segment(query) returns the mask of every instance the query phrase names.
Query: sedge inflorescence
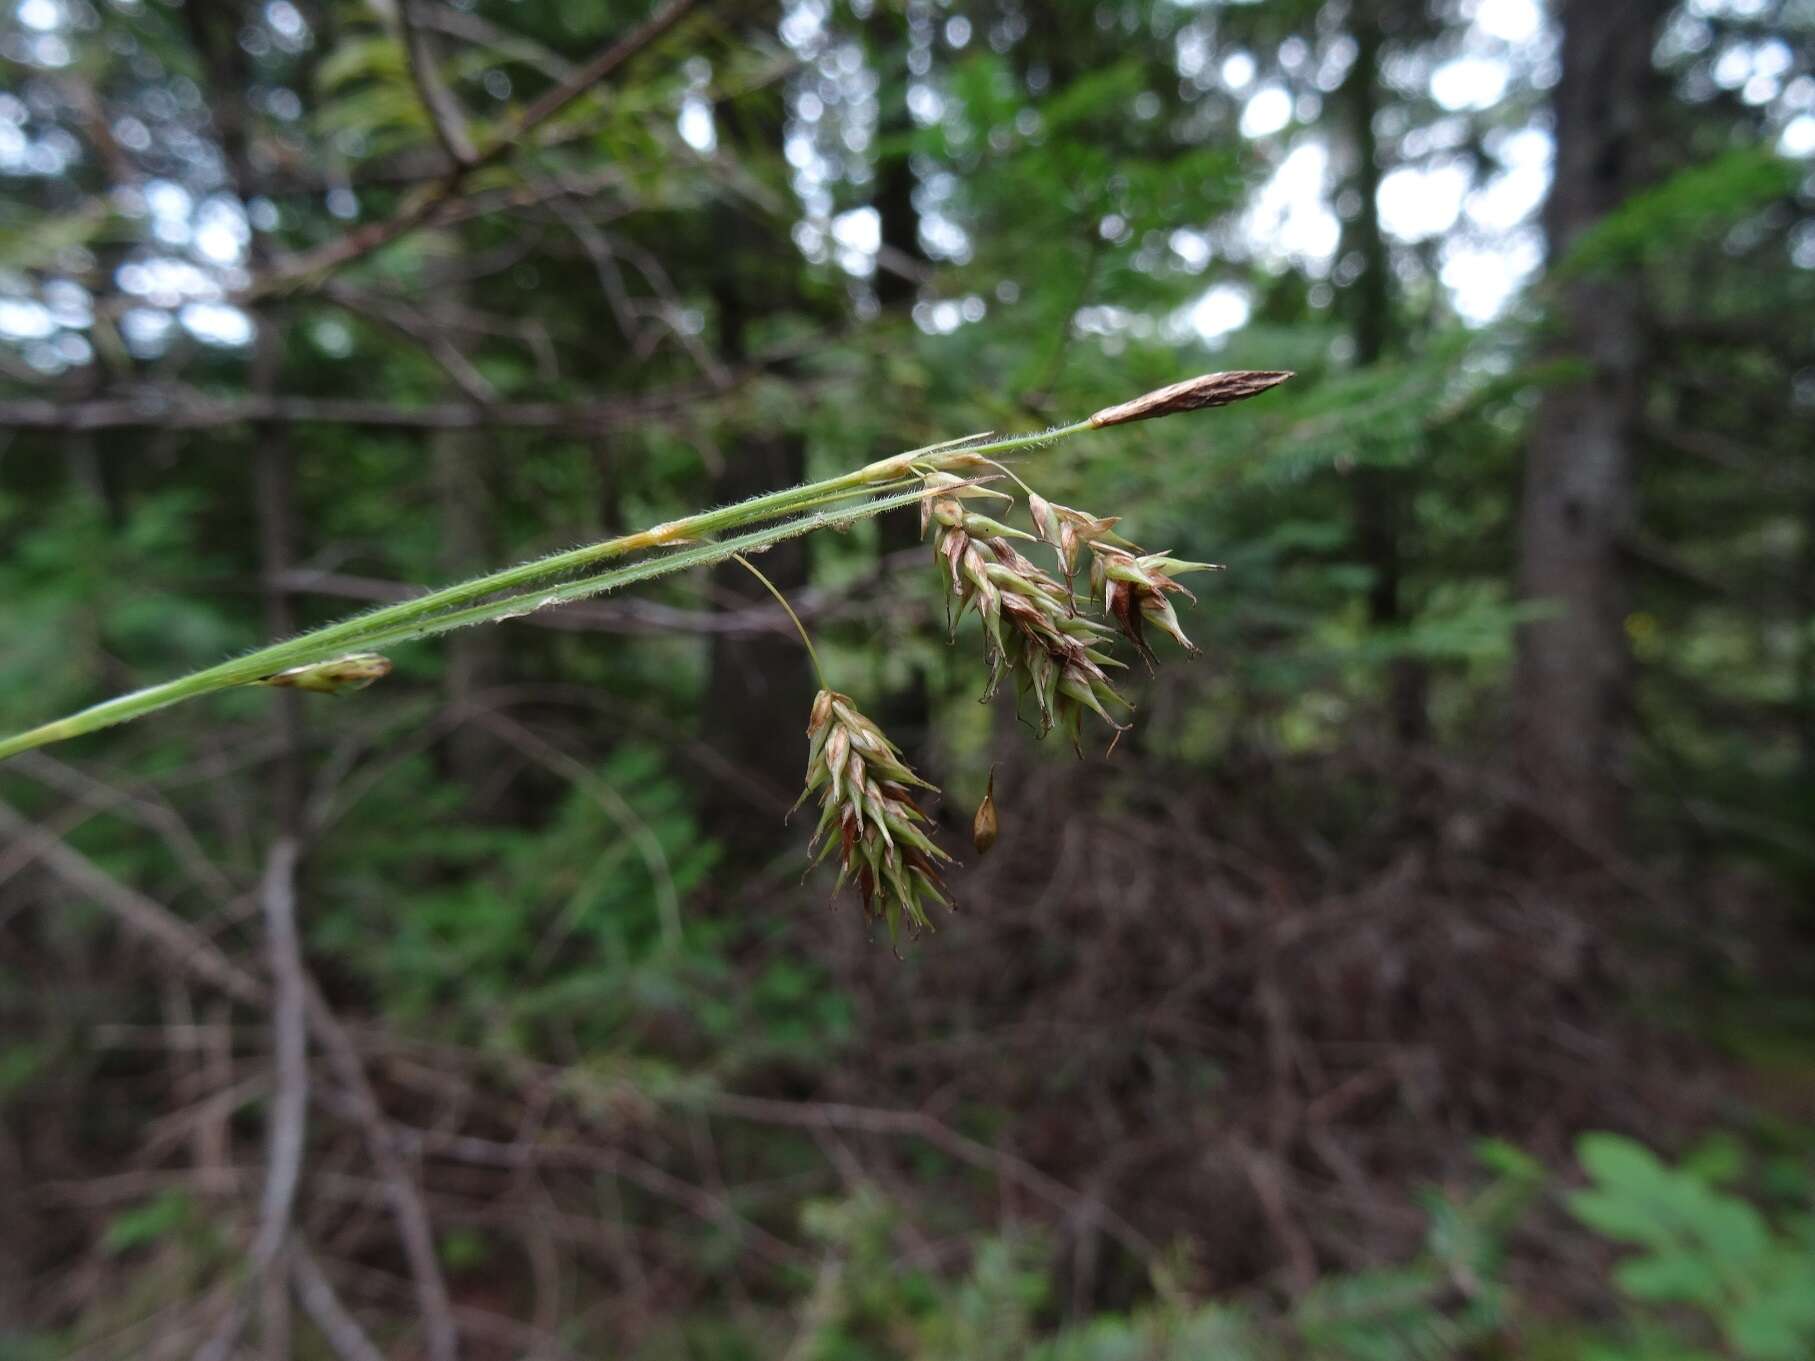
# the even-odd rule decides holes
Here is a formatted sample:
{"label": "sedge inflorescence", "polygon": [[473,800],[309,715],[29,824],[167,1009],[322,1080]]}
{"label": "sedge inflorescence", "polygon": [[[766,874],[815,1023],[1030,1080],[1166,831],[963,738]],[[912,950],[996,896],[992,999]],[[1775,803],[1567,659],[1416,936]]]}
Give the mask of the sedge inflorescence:
{"label": "sedge inflorescence", "polygon": [[[1171,595],[1196,598],[1175,578],[1216,566],[1147,551],[1118,532],[1119,516],[1099,516],[1047,500],[984,453],[1004,451],[1018,442],[989,445],[982,436],[918,450],[874,466],[878,471],[920,478],[921,536],[930,533],[953,634],[967,609],[981,619],[987,670],[983,699],[988,702],[1012,678],[1022,698],[1031,698],[1041,736],[1058,727],[1082,755],[1082,726],[1087,712],[1113,730],[1110,746],[1128,729],[1133,706],[1112,684],[1109,673],[1126,667],[1111,651],[1120,636],[1152,670],[1158,660],[1147,634],[1157,628],[1194,656],[1199,651],[1182,630]],[[932,929],[929,905],[951,906],[940,869],[952,859],[933,842],[915,792],[936,790],[906,765],[899,749],[844,694],[821,688],[810,719],[806,798],[820,792],[822,812],[810,849],[815,866],[836,852],[840,862],[837,890],[854,883],[868,917],[885,923],[893,943],[904,923],[911,932]],[[1245,400],[1290,377],[1281,371],[1208,374],[1098,412],[1085,422],[1050,433],[1055,436]],[[977,503],[1016,499],[993,485],[1006,474],[1026,493],[1030,533],[984,513]],[[992,781],[973,823],[973,844],[983,854],[999,834]],[[1037,544],[1053,550],[1056,575],[1032,562],[1016,544]],[[1074,587],[1082,568],[1088,585],[1083,595]]]}
{"label": "sedge inflorescence", "polygon": [[[1134,710],[1108,677],[1126,665],[1109,652],[1119,632],[1151,668],[1156,659],[1144,631],[1154,625],[1194,655],[1198,650],[1181,629],[1169,594],[1191,595],[1173,577],[1212,566],[1145,551],[1115,531],[1120,518],[1094,516],[1027,492],[1032,534],[971,508],[984,499],[1015,500],[982,480],[928,468],[922,474],[921,533],[931,530],[933,550],[947,598],[953,633],[967,609],[982,619],[988,675],[982,699],[991,700],[1009,678],[1034,703],[1041,735],[1059,727],[1081,754],[1083,716],[1090,712],[1118,736],[1130,726],[1114,715]],[[937,791],[907,766],[898,747],[846,695],[822,688],[810,717],[806,797],[821,794],[821,817],[809,849],[815,866],[836,852],[841,870],[834,894],[847,883],[855,884],[868,917],[884,924],[893,943],[904,925],[912,933],[932,929],[929,905],[951,906],[940,868],[952,858],[932,841],[915,791]],[[1047,545],[1056,554],[1059,576],[1046,572],[1015,547],[1017,541]],[[994,840],[993,789],[979,813],[978,850]],[[1089,593],[1081,598],[1072,585],[1087,556]]]}

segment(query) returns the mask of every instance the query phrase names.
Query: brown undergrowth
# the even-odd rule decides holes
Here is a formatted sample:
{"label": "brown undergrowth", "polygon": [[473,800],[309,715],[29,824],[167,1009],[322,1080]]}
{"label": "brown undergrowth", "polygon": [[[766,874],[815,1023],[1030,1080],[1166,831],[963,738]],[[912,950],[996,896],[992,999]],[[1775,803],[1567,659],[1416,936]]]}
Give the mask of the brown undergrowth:
{"label": "brown undergrowth", "polygon": [[[1265,1284],[1300,1289],[1322,1270],[1403,1261],[1424,1228],[1414,1194],[1430,1184],[1461,1186],[1477,1175],[1476,1140],[1503,1137],[1561,1167],[1572,1135],[1586,1128],[1622,1128],[1661,1142],[1709,1117],[1728,1085],[1711,1052],[1640,1014],[1680,985],[1685,954],[1648,954],[1664,913],[1682,916],[1680,939],[1694,936],[1689,903],[1660,897],[1632,867],[1575,852],[1536,871],[1525,854],[1496,852],[1489,834],[1509,813],[1506,794],[1429,768],[1413,789],[1386,779],[1402,763],[1354,754],[1208,776],[1146,758],[1101,762],[1087,780],[1062,764],[1005,765],[996,782],[1004,829],[992,855],[954,877],[968,910],[940,936],[936,966],[901,968],[842,940],[828,958],[863,1016],[855,1057],[816,1088],[821,1097],[925,1107],[956,1123],[970,1118],[1029,1161],[1101,1200],[1156,1243],[1188,1240],[1210,1289]],[[1077,1290],[1117,1294],[1117,1273],[1087,1212],[1064,1220]],[[1094,788],[1089,806],[1067,791]]]}
{"label": "brown undergrowth", "polygon": [[[897,1251],[931,1270],[960,1265],[975,1234],[1034,1225],[1060,1249],[1061,1297],[1073,1311],[1126,1305],[1148,1290],[1148,1266],[1185,1248],[1202,1292],[1300,1291],[1325,1272],[1404,1260],[1423,1232],[1418,1189],[1476,1181],[1475,1141],[1502,1137],[1561,1167],[1573,1133],[1594,1127],[1637,1131],[1660,1144],[1704,1121],[1730,1088],[1716,1058],[1640,1015],[1639,1001],[1671,993],[1686,955],[1654,956],[1642,942],[1681,933],[1694,904],[1658,894],[1636,870],[1583,855],[1540,872],[1488,836],[1510,806],[1502,793],[1428,765],[1416,788],[1383,777],[1404,764],[1357,755],[1194,773],[1134,747],[1084,767],[1041,759],[1006,743],[996,781],[1000,840],[951,879],[962,910],[903,962],[870,944],[855,913],[803,911],[794,879],[693,910],[767,923],[733,951],[737,971],[810,955],[849,1001],[853,1024],[828,1058],[724,1066],[681,1028],[645,1038],[676,1056],[668,1070],[450,1046],[426,1028],[383,1024],[336,978],[323,980],[339,1026],[317,1031],[307,1169],[296,1211],[298,1250],[374,1337],[412,1346],[425,1298],[396,1226],[400,1180],[433,1223],[465,1356],[517,1356],[574,1330],[628,1352],[687,1318],[719,1310],[784,1339],[820,1250],[801,1228],[805,1203],[876,1187],[906,1209]],[[236,1004],[191,960],[128,945],[90,957],[86,973],[122,992],[161,978],[166,1022],[69,1036],[59,1079],[6,1108],[8,1267],[21,1317],[113,1337],[161,1307],[178,1355],[214,1333],[230,1303],[231,1243],[257,1215],[271,1051],[251,960]],[[153,1246],[118,1249],[120,1218],[175,1190],[192,1206],[188,1227]],[[55,860],[26,872],[12,891],[61,893],[72,866]],[[70,998],[15,990],[14,1019],[52,1017]],[[1532,1277],[1548,1293],[1579,1288],[1552,1269]],[[19,917],[8,950],[32,947]]]}

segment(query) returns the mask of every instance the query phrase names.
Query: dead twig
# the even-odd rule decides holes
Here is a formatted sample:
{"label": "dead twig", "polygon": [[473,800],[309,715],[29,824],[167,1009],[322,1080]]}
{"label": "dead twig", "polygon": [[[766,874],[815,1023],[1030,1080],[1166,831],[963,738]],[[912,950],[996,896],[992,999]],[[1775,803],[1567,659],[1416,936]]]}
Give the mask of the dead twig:
{"label": "dead twig", "polygon": [[[392,1141],[390,1131],[352,1040],[297,958],[308,1028],[315,1034],[339,1083],[347,1090],[394,1215],[405,1256],[415,1280],[430,1361],[456,1361],[459,1347],[449,1297],[436,1253],[433,1233],[424,1203]],[[263,1009],[272,1003],[264,983],[227,959],[214,943],[158,903],[114,879],[80,853],[44,833],[4,802],[0,802],[0,829],[31,843],[39,860],[56,875],[112,912],[123,924],[161,946],[192,973],[241,1002]]]}
{"label": "dead twig", "polygon": [[267,936],[267,957],[273,980],[272,1016],[275,1088],[268,1129],[268,1172],[252,1256],[259,1269],[270,1272],[284,1250],[301,1173],[306,1132],[309,1082],[307,1052],[306,985],[295,917],[297,845],[291,837],[280,837],[272,847],[260,895]]}
{"label": "dead twig", "polygon": [[419,0],[395,0],[394,15],[418,97],[437,140],[450,161],[457,167],[469,165],[477,157],[463,114],[436,67],[431,43],[416,14]]}
{"label": "dead twig", "polygon": [[917,1138],[954,1158],[1021,1187],[1044,1202],[1085,1222],[1097,1222],[1127,1250],[1143,1261],[1152,1259],[1156,1249],[1148,1238],[1108,1206],[1061,1183],[1020,1158],[970,1139],[926,1112],[859,1107],[837,1103],[793,1102],[719,1092],[704,1099],[708,1112],[746,1121],[812,1130],[844,1129],[879,1135]]}
{"label": "dead twig", "polygon": [[451,1302],[437,1256],[433,1232],[425,1204],[396,1147],[391,1130],[350,1037],[312,981],[305,978],[305,995],[310,1027],[322,1043],[327,1061],[351,1100],[355,1120],[362,1129],[369,1154],[384,1186],[415,1286],[429,1361],[455,1361],[459,1348]]}
{"label": "dead twig", "polygon": [[300,1241],[293,1241],[290,1254],[290,1271],[297,1298],[304,1311],[341,1361],[385,1361],[383,1356],[341,1300],[307,1246]]}
{"label": "dead twig", "polygon": [[252,1006],[264,1006],[267,995],[263,983],[229,959],[214,942],[160,904],[101,870],[93,861],[31,823],[8,804],[0,800],[0,832],[14,838],[35,858],[66,884],[96,901],[132,930],[161,948],[186,970],[235,999]]}

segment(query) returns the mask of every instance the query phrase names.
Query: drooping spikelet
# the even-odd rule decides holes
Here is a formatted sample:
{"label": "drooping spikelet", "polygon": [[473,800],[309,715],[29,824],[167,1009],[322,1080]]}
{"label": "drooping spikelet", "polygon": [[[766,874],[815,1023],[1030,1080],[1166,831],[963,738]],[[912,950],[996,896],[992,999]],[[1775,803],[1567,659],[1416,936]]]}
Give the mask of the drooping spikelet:
{"label": "drooping spikelet", "polygon": [[993,698],[1006,675],[1016,675],[1024,692],[1033,695],[1044,734],[1057,724],[1080,746],[1082,713],[1087,709],[1119,732],[1126,728],[1112,717],[1105,705],[1133,708],[1109,683],[1106,669],[1122,666],[1098,646],[1113,634],[1108,626],[1079,614],[1070,589],[1036,566],[1014,547],[1011,539],[1031,540],[1035,537],[964,509],[963,498],[978,494],[1001,495],[937,472],[926,479],[928,494],[923,503],[923,528],[936,525],[932,546],[949,594],[959,602],[953,622],[972,606],[983,620],[990,674],[983,699]]}
{"label": "drooping spikelet", "polygon": [[1155,624],[1191,653],[1200,651],[1183,632],[1172,605],[1165,597],[1170,593],[1182,593],[1195,604],[1197,597],[1173,579],[1175,575],[1199,570],[1221,570],[1217,564],[1179,560],[1166,553],[1145,554],[1107,543],[1092,541],[1091,588],[1106,617],[1110,617],[1151,668],[1157,660],[1143,633],[1146,621]]}
{"label": "drooping spikelet", "polygon": [[1173,579],[1176,575],[1199,570],[1220,570],[1219,565],[1179,560],[1165,553],[1147,554],[1139,546],[1114,532],[1120,517],[1096,517],[1030,493],[1029,512],[1042,542],[1052,547],[1068,580],[1076,571],[1080,548],[1089,547],[1091,596],[1151,668],[1157,660],[1143,633],[1148,620],[1171,636],[1193,655],[1200,651],[1183,633],[1167,594],[1180,592],[1195,603],[1196,597]]}
{"label": "drooping spikelet", "polygon": [[915,789],[937,790],[907,767],[898,748],[844,694],[822,689],[815,698],[807,731],[810,744],[806,783],[800,802],[821,790],[821,816],[809,848],[815,866],[836,850],[841,865],[835,893],[849,880],[858,888],[867,917],[884,922],[895,945],[904,919],[913,934],[934,928],[926,910],[928,902],[952,908],[938,866],[952,859],[921,830],[930,821],[915,803]]}

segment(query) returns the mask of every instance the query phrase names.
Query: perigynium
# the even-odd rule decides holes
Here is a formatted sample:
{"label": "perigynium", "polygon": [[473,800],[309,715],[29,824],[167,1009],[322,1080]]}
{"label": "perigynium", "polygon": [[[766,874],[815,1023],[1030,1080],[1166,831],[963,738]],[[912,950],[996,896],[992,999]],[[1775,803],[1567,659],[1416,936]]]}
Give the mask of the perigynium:
{"label": "perigynium", "polygon": [[816,866],[836,851],[840,867],[834,895],[848,882],[856,884],[867,917],[884,923],[893,946],[905,921],[911,934],[933,929],[926,905],[952,907],[938,866],[952,859],[921,830],[930,821],[915,801],[915,789],[938,791],[903,762],[900,749],[841,692],[821,688],[813,703],[808,728],[809,756],[805,788],[795,807],[816,792],[821,793],[821,815],[808,849]]}
{"label": "perigynium", "polygon": [[1068,580],[1076,574],[1080,548],[1085,545],[1102,542],[1128,547],[1134,547],[1112,531],[1121,517],[1094,517],[1070,507],[1050,502],[1029,489],[1028,494],[1029,513],[1041,541],[1054,549],[1061,568]]}
{"label": "perigynium", "polygon": [[1114,531],[1122,517],[1099,517],[1047,500],[1028,489],[1029,513],[1041,541],[1053,549],[1068,582],[1075,576],[1081,547],[1091,550],[1090,573],[1091,597],[1152,669],[1157,660],[1144,635],[1145,622],[1152,621],[1194,656],[1200,651],[1183,632],[1167,594],[1182,593],[1195,604],[1196,597],[1173,579],[1178,574],[1203,570],[1221,570],[1219,565],[1175,559],[1166,553],[1150,554]]}
{"label": "perigynium", "polygon": [[291,668],[266,677],[258,683],[271,687],[292,688],[323,694],[351,694],[363,689],[390,674],[394,664],[386,657],[377,653],[364,652],[350,654],[329,661]]}

